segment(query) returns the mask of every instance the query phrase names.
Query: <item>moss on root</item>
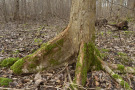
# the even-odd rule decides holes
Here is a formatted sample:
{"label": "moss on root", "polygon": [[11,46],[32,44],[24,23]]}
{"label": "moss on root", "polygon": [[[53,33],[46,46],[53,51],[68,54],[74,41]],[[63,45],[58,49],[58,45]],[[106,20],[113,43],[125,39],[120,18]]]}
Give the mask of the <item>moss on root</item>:
{"label": "moss on root", "polygon": [[[28,55],[25,57],[17,61],[11,68],[15,74],[21,74],[22,72],[22,68],[24,65],[23,65],[25,61],[25,64],[27,66],[27,70],[30,72],[34,72],[38,70],[42,70],[42,66],[41,68],[39,67],[41,63],[39,63],[43,61],[45,56],[47,56],[48,60],[48,65],[53,66],[58,65],[59,63],[58,61],[51,57],[56,54],[54,53],[56,52],[62,49],[60,48],[63,46],[64,40],[62,39],[60,40],[59,40],[55,43],[51,44],[47,43],[42,44],[41,47],[42,48],[40,48],[33,53],[29,55]],[[57,48],[58,46],[58,50],[55,51],[54,48]]]}
{"label": "moss on root", "polygon": [[120,84],[121,84],[121,86],[125,88],[127,90],[132,90],[129,85],[126,81],[122,80]]}
{"label": "moss on root", "polygon": [[[97,56],[101,57],[100,54],[100,53],[96,47],[95,49],[95,45],[91,42],[92,43],[87,43],[89,44],[85,43],[84,46],[83,51],[84,55],[83,66],[82,65],[79,61],[80,61],[80,54],[78,55],[78,59],[76,65],[76,71],[75,71],[77,75],[80,71],[81,72],[81,76],[82,80],[81,84],[84,86],[86,82],[87,78],[87,73],[91,68],[91,71],[94,66],[94,70],[101,70],[102,69],[101,62],[98,60],[96,55],[99,55]],[[83,69],[81,71],[77,69],[80,67]],[[76,76],[74,79],[74,83],[76,80]]]}
{"label": "moss on root", "polygon": [[19,59],[17,62],[10,67],[11,69],[11,71],[12,69],[14,73],[17,74],[21,74],[22,73],[22,69],[24,62],[24,60],[23,59]]}
{"label": "moss on root", "polygon": [[122,80],[122,77],[117,74],[112,75],[113,78]]}
{"label": "moss on root", "polygon": [[13,65],[18,59],[19,61],[19,58],[13,58],[9,57],[11,58],[7,58],[1,61],[0,63],[0,67],[9,67]]}
{"label": "moss on root", "polygon": [[0,77],[0,86],[8,86],[11,81],[12,83],[12,79]]}
{"label": "moss on root", "polygon": [[101,62],[98,60],[97,56],[99,56],[101,58],[100,52],[99,51],[91,41],[88,45],[88,51],[89,55],[88,53],[89,59],[88,63],[89,62],[91,62],[89,66],[91,67],[89,68],[92,68],[94,70],[101,70],[102,68]]}
{"label": "moss on root", "polygon": [[[59,40],[55,43],[53,44],[45,43],[40,46],[42,47],[38,49],[40,50],[44,50],[44,52],[45,50],[44,55],[46,55],[50,54],[53,49],[54,48],[59,47],[60,50],[63,45],[64,41],[64,39],[60,39],[62,40]],[[38,51],[38,50],[37,49],[37,51]]]}
{"label": "moss on root", "polygon": [[122,77],[117,74],[115,74],[111,76],[115,79],[117,79],[121,80],[120,85],[126,89],[127,90],[132,90],[127,82],[122,79]]}

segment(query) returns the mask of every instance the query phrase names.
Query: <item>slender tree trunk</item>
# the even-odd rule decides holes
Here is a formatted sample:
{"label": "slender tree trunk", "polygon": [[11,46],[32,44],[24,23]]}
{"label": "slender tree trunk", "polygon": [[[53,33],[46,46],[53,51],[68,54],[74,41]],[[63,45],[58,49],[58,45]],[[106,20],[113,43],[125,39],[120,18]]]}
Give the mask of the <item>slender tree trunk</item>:
{"label": "slender tree trunk", "polygon": [[7,24],[7,13],[5,0],[2,0],[3,8],[3,12],[4,20]]}
{"label": "slender tree trunk", "polygon": [[15,7],[14,16],[14,20],[19,20],[19,0],[15,0]]}

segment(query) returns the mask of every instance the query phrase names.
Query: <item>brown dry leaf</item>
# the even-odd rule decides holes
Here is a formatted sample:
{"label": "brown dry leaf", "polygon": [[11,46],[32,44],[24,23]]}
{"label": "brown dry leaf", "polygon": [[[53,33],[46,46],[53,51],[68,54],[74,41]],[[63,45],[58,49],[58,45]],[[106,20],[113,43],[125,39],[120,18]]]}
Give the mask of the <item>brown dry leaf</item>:
{"label": "brown dry leaf", "polygon": [[99,82],[95,81],[95,85],[98,86],[99,86]]}
{"label": "brown dry leaf", "polygon": [[60,83],[60,80],[56,80],[57,83]]}
{"label": "brown dry leaf", "polygon": [[100,79],[96,76],[95,75],[95,80],[98,81]]}

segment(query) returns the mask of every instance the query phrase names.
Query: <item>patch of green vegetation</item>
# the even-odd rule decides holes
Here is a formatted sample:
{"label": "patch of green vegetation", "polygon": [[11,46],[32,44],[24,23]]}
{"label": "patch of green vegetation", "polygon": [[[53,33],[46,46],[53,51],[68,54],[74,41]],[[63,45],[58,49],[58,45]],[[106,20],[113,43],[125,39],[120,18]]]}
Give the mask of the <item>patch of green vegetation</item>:
{"label": "patch of green vegetation", "polygon": [[134,18],[130,17],[126,17],[128,18],[126,19],[129,23],[130,22],[134,21]]}
{"label": "patch of green vegetation", "polygon": [[0,36],[0,38],[3,38],[3,36]]}
{"label": "patch of green vegetation", "polygon": [[104,34],[104,32],[100,32],[100,35],[103,36]]}
{"label": "patch of green vegetation", "polygon": [[117,74],[112,75],[113,78],[122,80],[122,77]]}
{"label": "patch of green vegetation", "polygon": [[116,35],[112,37],[117,38],[120,37]]}
{"label": "patch of green vegetation", "polygon": [[1,51],[2,55],[5,51],[3,50]]}
{"label": "patch of green vegetation", "polygon": [[46,55],[51,53],[49,52],[51,52],[53,48],[58,47],[60,50],[63,45],[64,41],[64,39],[62,39],[53,44],[47,44],[49,43],[43,44],[42,43],[42,48],[41,46],[40,50],[44,50],[46,52],[44,54]]}
{"label": "patch of green vegetation", "polygon": [[101,53],[100,54],[102,59],[104,59],[108,56],[108,52],[111,50],[108,49],[101,49]]}
{"label": "patch of green vegetation", "polygon": [[0,86],[8,86],[11,81],[12,83],[12,79],[0,77]]}
{"label": "patch of green vegetation", "polygon": [[7,58],[1,61],[0,64],[1,67],[9,67],[13,65],[18,59],[19,61],[19,58],[13,58],[9,57],[11,58]]}
{"label": "patch of green vegetation", "polygon": [[132,34],[134,32],[132,31],[124,31],[125,35],[127,36]]}
{"label": "patch of green vegetation", "polygon": [[16,50],[12,53],[16,55],[20,53],[20,51],[18,50]]}
{"label": "patch of green vegetation", "polygon": [[124,65],[122,65],[118,64],[118,70],[123,71],[124,71],[124,67],[125,69]]}
{"label": "patch of green vegetation", "polygon": [[127,90],[132,90],[127,82],[126,82],[122,79],[123,78],[118,75],[119,74],[115,74],[111,76],[116,79],[120,79],[122,81],[120,83],[122,87],[123,87]]}
{"label": "patch of green vegetation", "polygon": [[25,26],[29,24],[25,23],[22,25]]}
{"label": "patch of green vegetation", "polygon": [[126,81],[122,80],[120,84],[121,84],[121,86],[125,88],[127,90],[132,90],[129,85]]}
{"label": "patch of green vegetation", "polygon": [[38,39],[34,39],[34,41],[35,45],[39,45],[42,44],[43,40],[42,41],[39,37]]}
{"label": "patch of green vegetation", "polygon": [[101,49],[102,52],[109,52],[111,50],[107,49]]}
{"label": "patch of green vegetation", "polygon": [[117,54],[121,56],[127,56],[127,54],[122,52],[118,52]]}
{"label": "patch of green vegetation", "polygon": [[101,58],[104,59],[109,55],[106,53],[101,53]]}
{"label": "patch of green vegetation", "polygon": [[133,60],[131,58],[126,55],[128,54],[121,52],[116,53],[120,56],[116,57],[117,59],[121,60],[122,63],[127,64]]}
{"label": "patch of green vegetation", "polygon": [[114,24],[118,24],[115,22],[112,22],[108,23],[113,25]]}
{"label": "patch of green vegetation", "polygon": [[41,30],[45,27],[43,26],[41,26],[37,29],[40,30]]}
{"label": "patch of green vegetation", "polygon": [[113,33],[110,31],[108,31],[107,34],[109,34],[109,35]]}
{"label": "patch of green vegetation", "polygon": [[22,59],[18,59],[20,60],[16,61],[16,63],[15,63],[10,67],[12,71],[13,70],[14,73],[17,74],[21,74],[22,73],[22,69],[24,62],[24,60]]}

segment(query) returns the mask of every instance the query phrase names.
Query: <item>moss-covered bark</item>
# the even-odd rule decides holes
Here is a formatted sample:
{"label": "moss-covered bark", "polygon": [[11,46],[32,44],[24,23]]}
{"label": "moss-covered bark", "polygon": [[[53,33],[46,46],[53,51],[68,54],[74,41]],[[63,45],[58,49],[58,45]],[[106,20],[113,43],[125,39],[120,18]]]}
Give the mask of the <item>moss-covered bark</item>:
{"label": "moss-covered bark", "polygon": [[82,85],[84,86],[86,82],[87,78],[87,72],[90,70],[96,70],[94,69],[98,70],[102,69],[101,62],[98,60],[96,55],[97,55],[101,56],[100,55],[99,51],[95,48],[95,45],[91,42],[89,43],[82,44],[84,43],[82,43],[80,47],[80,51],[76,65],[75,75],[74,82],[78,85]]}
{"label": "moss-covered bark", "polygon": [[[46,68],[48,67],[52,67],[60,64],[61,62],[55,58],[55,56],[58,52],[59,54],[61,53],[61,49],[63,46],[64,41],[65,40],[61,39],[59,40],[55,43],[52,44],[48,43],[42,45],[41,48],[40,48],[35,52],[32,54],[28,55],[25,57],[19,60],[12,66],[11,67],[11,68],[15,74],[20,74],[24,72],[30,72],[28,73],[40,71],[41,70],[45,68],[45,66],[44,68],[41,64],[45,62],[43,61],[46,61]],[[23,68],[28,67],[25,69]],[[45,60],[46,59],[47,59],[49,60]]]}
{"label": "moss-covered bark", "polygon": [[13,58],[9,57],[11,58],[7,58],[1,61],[0,63],[0,67],[9,67],[13,65],[18,59],[19,61],[19,58]]}

